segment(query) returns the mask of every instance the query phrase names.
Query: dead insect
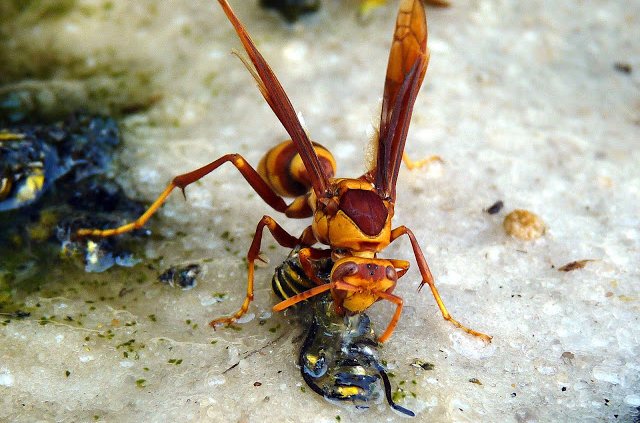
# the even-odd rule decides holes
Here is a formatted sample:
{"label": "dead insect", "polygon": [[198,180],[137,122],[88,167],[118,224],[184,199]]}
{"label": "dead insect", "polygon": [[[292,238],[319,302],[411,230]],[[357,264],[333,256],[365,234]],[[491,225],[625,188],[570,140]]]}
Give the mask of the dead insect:
{"label": "dead insect", "polygon": [[23,123],[10,125],[0,130],[0,212],[17,209],[33,204],[41,198],[46,191],[62,178],[73,179],[77,182],[92,175],[104,173],[111,160],[112,154],[119,142],[119,133],[116,123],[112,119],[78,113],[71,116],[64,121],[48,125]]}
{"label": "dead insect", "polygon": [[172,266],[164,271],[163,273],[158,276],[158,280],[162,283],[168,284],[172,287],[176,286],[181,288],[184,290],[189,290],[197,285],[197,277],[201,271],[201,266],[197,264],[190,264],[183,266]]}
{"label": "dead insect", "polygon": [[260,3],[261,7],[268,9],[273,9],[278,11],[288,22],[292,23],[298,20],[300,16],[318,11],[320,8],[320,0],[261,0]]}
{"label": "dead insect", "polygon": [[632,68],[631,64],[623,62],[615,62],[614,65],[614,69],[617,71],[628,75],[632,73],[633,68]]}
{"label": "dead insect", "polygon": [[562,266],[562,267],[558,268],[558,271],[567,272],[575,270],[584,268],[588,262],[594,261],[594,259],[582,259],[584,260],[579,260],[571,262]]}
{"label": "dead insect", "polygon": [[[413,412],[395,403],[392,398],[391,385],[385,368],[378,355],[380,345],[376,340],[369,318],[364,312],[350,316],[341,316],[336,313],[331,296],[326,293],[309,300],[310,305],[303,310],[312,312],[306,314],[308,330],[299,355],[299,364],[303,379],[313,391],[331,401],[351,402],[358,408],[368,408],[370,402],[378,400],[381,396],[381,383],[387,400],[392,408],[406,415],[415,416]],[[300,248],[295,248],[284,262],[275,269],[272,284],[273,290],[281,299],[285,299],[315,285],[301,265],[298,254]],[[313,274],[328,284],[333,261],[327,257],[313,262]]]}
{"label": "dead insect", "polygon": [[[396,196],[396,184],[414,103],[427,68],[429,53],[426,46],[427,28],[424,7],[421,0],[401,0],[392,42],[385,82],[376,158],[370,170],[356,179],[334,178],[335,162],[329,151],[309,139],[296,114],[283,88],[226,0],[218,0],[237,33],[251,61],[242,60],[257,83],[262,94],[291,137],[268,152],[256,171],[238,154],[228,154],[194,171],[175,177],[145,213],[132,223],[108,230],[84,229],[77,232],[78,236],[106,237],[124,233],[142,227],[176,187],[182,189],[230,161],[268,205],[292,218],[314,217],[312,224],[298,237],[289,234],[271,217],[265,216],[260,220],[247,255],[248,267],[247,295],[239,310],[230,316],[213,320],[210,325],[230,324],[246,313],[254,296],[254,268],[260,252],[262,234],[266,227],[281,246],[288,248],[302,246],[298,253],[302,269],[318,285],[278,303],[273,310],[278,311],[330,290],[337,313],[341,315],[361,313],[379,300],[387,300],[397,307],[392,319],[378,340],[385,342],[395,329],[403,309],[403,300],[392,293],[398,280],[409,268],[409,261],[377,258],[378,253],[404,234],[409,238],[422,278],[419,289],[428,284],[444,318],[465,331],[490,342],[491,337],[466,327],[452,318],[441,299],[422,251],[413,233],[406,226],[391,227]],[[334,264],[327,284],[312,272],[310,261],[329,256]],[[289,205],[283,200],[285,196],[296,197]],[[329,249],[313,248],[315,243],[325,244]]]}
{"label": "dead insect", "polygon": [[[87,272],[100,272],[114,265],[130,266],[136,263],[125,245],[125,239],[71,240],[71,236],[80,228],[90,226],[103,228],[117,226],[139,215],[145,209],[141,204],[127,198],[122,188],[110,178],[111,160],[120,141],[117,123],[109,117],[75,113],[63,120],[50,123],[38,122],[33,115],[7,119],[4,111],[0,110],[0,122],[6,120],[10,123],[0,125],[0,247],[11,246],[12,250],[0,252],[0,269],[16,268],[14,263],[34,262],[32,276],[51,265],[52,244],[57,244],[57,258],[81,258]],[[0,109],[5,102],[0,101]]]}
{"label": "dead insect", "polygon": [[381,396],[380,387],[381,382],[388,403],[395,410],[410,416],[416,416],[412,411],[395,403],[391,391],[391,384],[385,368],[378,355],[378,350],[381,345],[377,341],[369,318],[365,312],[349,316],[341,316],[336,313],[330,296],[324,294],[313,302],[313,317],[305,340],[300,352],[299,361],[302,377],[311,389],[329,400],[346,401],[352,402],[357,408],[368,408],[371,401],[375,401]]}
{"label": "dead insect", "polygon": [[312,274],[325,283],[329,282],[331,271],[334,264],[330,257],[323,257],[317,260],[310,260],[309,263],[312,267],[309,274],[309,268],[305,269],[303,268],[298,254],[300,250],[300,246],[296,246],[291,252],[285,261],[275,269],[272,281],[272,288],[274,292],[281,300],[285,300],[317,286],[316,280],[307,275]]}

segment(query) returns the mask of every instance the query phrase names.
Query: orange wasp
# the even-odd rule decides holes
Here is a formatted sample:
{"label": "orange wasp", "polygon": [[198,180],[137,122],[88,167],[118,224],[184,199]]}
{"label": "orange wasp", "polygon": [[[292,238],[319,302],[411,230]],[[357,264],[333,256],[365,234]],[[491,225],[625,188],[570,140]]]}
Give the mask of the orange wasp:
{"label": "orange wasp", "polygon": [[[297,117],[293,107],[283,88],[226,0],[218,0],[237,33],[251,61],[241,59],[254,78],[262,94],[291,138],[270,150],[261,161],[256,172],[239,154],[228,154],[194,171],[177,176],[142,216],[133,222],[114,229],[103,230],[85,229],[78,231],[78,235],[105,237],[124,233],[142,227],[176,187],[182,190],[227,162],[231,162],[263,200],[274,209],[292,218],[313,217],[313,221],[298,238],[288,233],[272,217],[264,216],[259,222],[247,255],[248,265],[247,295],[239,310],[231,316],[213,320],[210,325],[230,324],[246,313],[254,296],[254,264],[259,257],[263,230],[267,228],[279,244],[287,248],[301,247],[298,253],[301,265],[307,275],[317,286],[290,297],[273,307],[275,312],[330,290],[337,313],[342,315],[362,312],[379,300],[386,300],[396,305],[395,313],[379,341],[385,342],[395,329],[403,309],[403,299],[393,294],[398,279],[409,270],[409,261],[378,258],[377,254],[402,235],[408,235],[422,279],[419,290],[425,285],[429,286],[444,318],[465,331],[490,342],[491,337],[464,326],[452,318],[441,299],[424,256],[413,233],[403,225],[392,230],[397,179],[414,103],[426,71],[428,62],[426,17],[422,0],[401,0],[387,68],[375,162],[370,170],[357,179],[335,178],[335,161],[330,152],[317,143],[312,143]],[[313,262],[328,257],[334,262],[328,282],[321,280],[314,272]],[[325,244],[329,249],[314,248],[317,243]],[[296,197],[288,205],[282,197]]]}

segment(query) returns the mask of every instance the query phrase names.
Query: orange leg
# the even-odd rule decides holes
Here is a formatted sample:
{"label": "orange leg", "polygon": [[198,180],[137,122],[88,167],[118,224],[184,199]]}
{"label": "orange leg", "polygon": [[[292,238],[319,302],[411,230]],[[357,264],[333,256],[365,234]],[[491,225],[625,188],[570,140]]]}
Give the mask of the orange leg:
{"label": "orange leg", "polygon": [[328,282],[320,279],[316,274],[313,261],[316,260],[329,257],[331,254],[331,249],[303,248],[298,251],[298,257],[301,265],[305,273],[312,281],[318,285],[322,285]]}
{"label": "orange leg", "polygon": [[290,205],[286,204],[282,197],[278,196],[273,190],[245,160],[240,154],[228,154],[194,171],[177,176],[171,182],[160,195],[145,212],[135,221],[113,229],[102,230],[92,229],[81,229],[76,232],[78,236],[108,237],[125,233],[136,229],[140,229],[148,220],[162,205],[171,192],[176,188],[180,188],[184,196],[185,188],[189,185],[210,173],[226,162],[231,162],[240,172],[250,185],[256,192],[266,203],[277,211],[284,213],[291,212],[294,214],[305,215],[298,210],[290,210],[293,208],[298,208],[303,206],[299,202],[295,202]]}
{"label": "orange leg", "polygon": [[410,159],[407,153],[403,153],[403,161],[407,168],[411,170],[422,167],[429,164],[437,161],[438,162],[442,163],[443,161],[441,157],[436,155],[431,156],[420,160],[414,161]]}
{"label": "orange leg", "polygon": [[392,242],[400,236],[405,234],[409,237],[418,266],[423,279],[418,289],[420,291],[425,284],[428,284],[444,319],[451,322],[455,326],[467,332],[468,333],[481,338],[485,342],[490,343],[492,338],[491,336],[473,330],[464,326],[452,317],[447,310],[443,302],[435,285],[433,277],[429,269],[427,262],[414,235],[409,229],[404,226],[400,226],[392,231],[391,236],[391,240]]}
{"label": "orange leg", "polygon": [[331,289],[335,285],[332,283],[327,283],[310,289],[294,296],[290,297],[283,301],[277,304],[273,307],[273,311],[278,312],[283,310],[298,303],[306,300],[314,296],[318,295]]}
{"label": "orange leg", "polygon": [[268,216],[264,216],[257,225],[253,240],[247,255],[248,267],[248,274],[247,293],[244,301],[239,310],[229,317],[220,318],[213,320],[209,323],[214,329],[217,325],[226,324],[231,324],[246,313],[252,300],[254,299],[254,278],[255,260],[259,259],[260,249],[263,231],[265,226],[267,227],[277,242],[282,246],[286,248],[292,248],[298,245],[298,238],[294,237],[287,232],[272,218]]}
{"label": "orange leg", "polygon": [[379,343],[384,343],[391,335],[395,329],[400,318],[401,313],[403,308],[403,302],[402,298],[386,292],[376,292],[376,294],[382,298],[391,302],[396,305],[396,310],[388,326],[382,335],[378,339]]}
{"label": "orange leg", "polygon": [[[402,298],[384,291],[375,291],[374,293],[381,298],[390,301],[396,305],[396,310],[388,326],[382,335],[378,339],[379,343],[384,343],[391,335],[395,329],[399,321],[403,307],[403,302]],[[361,287],[357,287],[341,281],[331,283],[335,286],[335,290],[340,290],[356,292],[360,292],[364,291]],[[389,260],[391,261],[400,263],[394,263],[394,266],[403,262],[406,264],[405,273],[408,268],[408,262],[401,260]],[[341,309],[341,307],[337,307],[337,311]]]}

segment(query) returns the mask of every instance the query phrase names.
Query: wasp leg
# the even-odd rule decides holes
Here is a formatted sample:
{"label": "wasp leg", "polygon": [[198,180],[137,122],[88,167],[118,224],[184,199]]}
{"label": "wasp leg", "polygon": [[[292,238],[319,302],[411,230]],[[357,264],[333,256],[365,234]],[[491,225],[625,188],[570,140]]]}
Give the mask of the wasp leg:
{"label": "wasp leg", "polygon": [[331,253],[330,249],[307,248],[303,248],[298,251],[298,256],[301,266],[305,273],[312,281],[318,285],[322,285],[327,282],[319,278],[313,266],[313,261],[316,260],[325,258],[330,257]]}
{"label": "wasp leg", "polygon": [[200,179],[216,169],[221,165],[227,162],[231,162],[240,172],[257,194],[270,206],[279,212],[285,213],[292,208],[300,207],[299,203],[295,202],[288,206],[282,197],[278,196],[273,190],[249,164],[245,160],[240,154],[228,154],[196,170],[175,177],[162,193],[142,215],[135,221],[121,226],[117,228],[104,230],[90,229],[81,229],[76,232],[78,236],[108,237],[125,233],[136,229],[140,229],[148,220],[162,205],[171,192],[176,188],[180,188],[184,196],[185,189],[188,185]]}
{"label": "wasp leg", "polygon": [[310,289],[301,293],[288,298],[285,300],[277,304],[273,307],[273,311],[278,312],[283,310],[298,303],[306,300],[312,297],[320,294],[334,287],[334,283],[327,283]]}
{"label": "wasp leg", "polygon": [[376,292],[376,294],[382,298],[395,304],[396,306],[396,310],[389,324],[386,329],[383,333],[378,339],[379,343],[384,343],[391,335],[395,329],[400,318],[403,307],[403,302],[402,298],[392,294],[383,291],[381,292]]}
{"label": "wasp leg", "polygon": [[268,228],[272,235],[279,244],[286,248],[292,248],[299,244],[299,240],[288,233],[272,218],[268,216],[263,216],[257,226],[252,243],[247,254],[248,268],[248,272],[247,293],[244,301],[239,310],[230,317],[220,318],[211,321],[209,325],[215,328],[217,325],[226,324],[231,324],[246,313],[252,300],[254,299],[254,278],[255,260],[259,259],[261,242],[263,231],[265,226]]}
{"label": "wasp leg", "polygon": [[430,271],[426,260],[414,235],[409,229],[404,226],[400,226],[392,231],[391,236],[391,240],[392,242],[400,236],[405,234],[409,237],[418,266],[423,279],[418,289],[419,292],[425,284],[428,284],[436,302],[445,320],[449,321],[455,326],[470,334],[478,337],[487,343],[491,342],[492,337],[490,336],[466,327],[451,317],[443,302],[435,285],[433,277]]}
{"label": "wasp leg", "polygon": [[411,170],[422,167],[426,165],[427,166],[433,162],[437,162],[444,163],[443,159],[437,155],[433,155],[426,158],[420,160],[414,161],[410,159],[407,153],[403,153],[403,157],[402,158],[404,163],[409,170]]}

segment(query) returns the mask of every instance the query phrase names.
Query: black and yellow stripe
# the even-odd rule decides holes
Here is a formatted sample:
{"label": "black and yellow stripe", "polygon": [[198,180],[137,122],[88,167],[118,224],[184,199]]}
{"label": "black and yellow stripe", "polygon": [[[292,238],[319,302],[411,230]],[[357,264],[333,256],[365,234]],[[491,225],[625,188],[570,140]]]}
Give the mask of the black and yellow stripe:
{"label": "black and yellow stripe", "polygon": [[[305,272],[300,263],[298,255],[299,248],[295,248],[281,265],[276,268],[272,280],[272,288],[274,292],[281,300],[285,300],[293,296],[308,290],[316,286],[316,284]],[[327,257],[326,259],[314,260],[314,268],[316,272],[316,276],[322,280],[328,282],[333,262]]]}

